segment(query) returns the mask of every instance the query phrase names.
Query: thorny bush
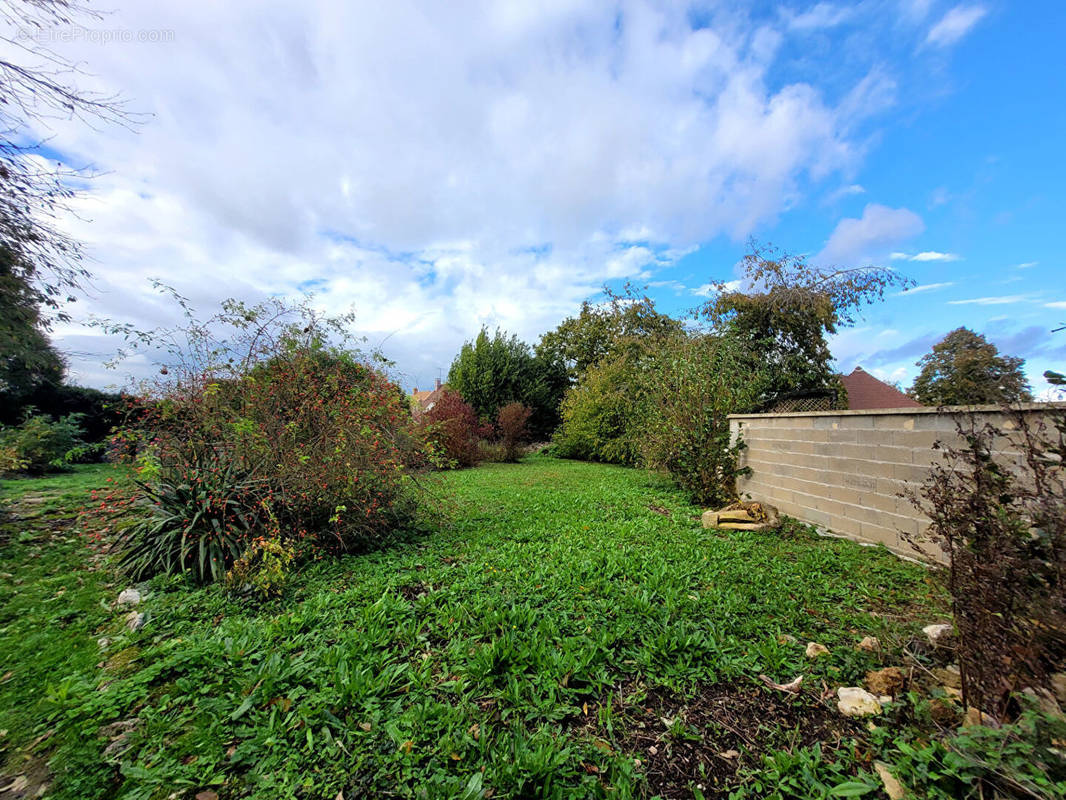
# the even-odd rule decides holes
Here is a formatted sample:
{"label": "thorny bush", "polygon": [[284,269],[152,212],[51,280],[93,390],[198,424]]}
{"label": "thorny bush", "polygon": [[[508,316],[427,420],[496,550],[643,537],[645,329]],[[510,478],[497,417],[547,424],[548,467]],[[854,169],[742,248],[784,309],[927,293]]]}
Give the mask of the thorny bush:
{"label": "thorny bush", "polygon": [[[231,301],[208,323],[191,322],[179,333],[141,334],[144,342],[165,344],[175,359],[160,369],[167,377],[142,390],[131,421],[121,434],[135,452],[141,478],[137,495],[148,516],[130,528],[125,543],[126,561],[137,575],[182,571],[201,581],[219,579],[258,536],[295,547],[302,558],[357,551],[374,545],[411,519],[416,503],[416,489],[407,469],[413,448],[411,414],[401,391],[361,355],[327,344],[331,333],[340,336],[347,320],[321,320],[306,304],[292,307],[278,301],[251,307]],[[229,338],[218,337],[219,329],[229,331]]]}
{"label": "thorny bush", "polygon": [[[961,413],[955,420],[961,445],[937,444],[946,456],[933,467],[924,487],[908,496],[933,521],[929,532],[947,558],[946,576],[959,636],[959,661],[964,702],[1004,719],[1017,711],[1011,694],[1026,688],[1047,689],[1049,675],[1066,664],[1066,409],[1049,407],[1042,415],[1006,408],[998,425],[993,418]],[[911,536],[912,545],[921,550],[923,541]]]}

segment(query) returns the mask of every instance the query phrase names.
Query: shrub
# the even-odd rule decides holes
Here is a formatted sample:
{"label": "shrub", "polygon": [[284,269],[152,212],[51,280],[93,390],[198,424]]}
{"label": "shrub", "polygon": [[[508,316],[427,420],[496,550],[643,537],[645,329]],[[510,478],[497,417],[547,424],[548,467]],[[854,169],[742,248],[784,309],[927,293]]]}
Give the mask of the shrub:
{"label": "shrub", "polygon": [[444,468],[469,467],[476,465],[479,459],[479,440],[492,432],[480,423],[472,406],[463,400],[459,393],[445,386],[434,404],[423,416],[422,420],[426,438],[434,452],[437,466]]}
{"label": "shrub", "polygon": [[505,460],[512,462],[517,461],[521,453],[521,445],[528,441],[529,433],[527,425],[532,413],[531,409],[519,403],[512,403],[500,408],[497,423],[497,429]]}
{"label": "shrub", "polygon": [[42,474],[46,472],[63,470],[84,451],[84,443],[81,438],[82,430],[78,415],[70,415],[54,420],[43,414],[31,414],[21,425],[0,430],[0,448],[15,454],[15,460],[21,469],[32,474]]}
{"label": "shrub", "polygon": [[585,371],[580,383],[570,389],[564,398],[561,410],[563,420],[553,439],[552,452],[560,457],[629,465],[635,465],[641,462],[640,432],[644,419],[642,400],[643,390],[642,378],[633,353],[623,352],[605,358]]}
{"label": "shrub", "polygon": [[[964,445],[956,447],[939,445],[946,457],[935,465],[921,490],[908,496],[931,519],[929,533],[948,559],[946,576],[959,638],[958,656],[964,702],[1002,718],[1013,704],[1009,693],[1028,687],[1047,687],[1049,674],[1066,661],[1066,477],[1062,465],[1066,459],[1066,410],[1049,408],[1044,419],[1007,408],[1008,424],[1002,427],[969,414],[956,417],[957,431]],[[913,546],[922,550],[924,542],[909,536]]]}
{"label": "shrub", "polygon": [[126,530],[120,562],[136,580],[160,573],[188,573],[197,583],[221,579],[228,565],[240,557],[267,519],[266,485],[241,472],[234,462],[208,448],[181,458],[170,458],[150,482],[137,481],[146,514]]}
{"label": "shrub", "polygon": [[287,546],[276,540],[257,538],[251,544],[234,563],[232,569],[226,573],[226,586],[233,592],[250,592],[264,600],[281,595],[289,577],[288,569],[296,556],[292,546]]}
{"label": "shrub", "polygon": [[763,390],[763,378],[741,346],[731,338],[693,335],[664,342],[657,351],[647,377],[647,421],[642,438],[643,455],[648,465],[665,469],[696,503],[722,505],[736,499],[735,477],[746,472],[736,463],[744,442],[731,440],[728,415],[750,409],[756,404]]}
{"label": "shrub", "polygon": [[[327,325],[305,306],[289,307],[276,300],[253,308],[230,302],[211,323],[193,323],[178,333],[168,332],[165,341],[175,341],[176,365],[165,370],[168,377],[143,392],[130,425],[120,433],[126,449],[137,453],[139,501],[148,514],[128,531],[125,561],[134,573],[185,572],[200,581],[219,579],[258,537],[278,541],[310,557],[362,550],[377,544],[410,519],[416,505],[415,488],[407,473],[413,422],[401,391],[359,354],[326,345]],[[234,338],[218,342],[210,332],[228,325]]]}
{"label": "shrub", "polygon": [[481,439],[478,444],[478,461],[481,463],[502,463],[508,461],[506,449],[502,443],[498,442],[494,442],[486,439]]}

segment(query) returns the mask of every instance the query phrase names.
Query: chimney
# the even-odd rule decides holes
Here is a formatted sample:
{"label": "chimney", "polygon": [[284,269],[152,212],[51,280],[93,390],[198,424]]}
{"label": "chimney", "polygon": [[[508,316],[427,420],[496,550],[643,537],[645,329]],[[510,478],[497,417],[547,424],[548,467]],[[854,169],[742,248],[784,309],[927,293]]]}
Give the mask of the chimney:
{"label": "chimney", "polygon": [[413,387],[413,394],[417,394],[419,390],[418,389],[417,385]]}
{"label": "chimney", "polygon": [[441,387],[441,381],[438,377],[435,381],[435,390],[439,390]]}

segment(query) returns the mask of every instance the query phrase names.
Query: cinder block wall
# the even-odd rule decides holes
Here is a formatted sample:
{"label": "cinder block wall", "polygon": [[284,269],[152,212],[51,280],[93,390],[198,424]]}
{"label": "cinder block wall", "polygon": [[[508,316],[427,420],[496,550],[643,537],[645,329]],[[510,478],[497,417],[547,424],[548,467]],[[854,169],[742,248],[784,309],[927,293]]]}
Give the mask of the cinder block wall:
{"label": "cinder block wall", "polygon": [[[943,459],[943,452],[932,448],[936,440],[957,444],[955,415],[962,413],[996,419],[1002,429],[1010,430],[1010,423],[996,407],[959,407],[942,411],[934,408],[740,415],[730,416],[732,437],[742,436],[747,448],[741,453],[741,465],[750,467],[753,474],[737,482],[741,495],[776,505],[781,512],[849,538],[883,544],[900,554],[915,555],[910,545],[900,539],[900,533],[921,534],[929,521],[898,494],[908,488],[917,488],[924,481],[934,460]],[[1047,413],[1048,404],[1032,404],[1021,407],[1027,413]],[[1013,448],[1005,440],[1002,453],[1017,456]]]}

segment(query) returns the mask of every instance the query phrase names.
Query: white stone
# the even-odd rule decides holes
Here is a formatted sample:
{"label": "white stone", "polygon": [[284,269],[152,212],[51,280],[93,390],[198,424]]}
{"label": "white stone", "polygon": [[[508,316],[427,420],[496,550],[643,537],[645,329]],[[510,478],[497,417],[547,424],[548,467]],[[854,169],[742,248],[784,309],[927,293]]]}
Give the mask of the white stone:
{"label": "white stone", "polygon": [[117,599],[117,604],[121,606],[135,606],[139,604],[141,600],[140,592],[134,588],[127,588],[120,593]]}
{"label": "white stone", "polygon": [[939,647],[946,646],[954,636],[954,627],[950,624],[931,624],[922,629],[930,644],[935,647]]}
{"label": "white stone", "polygon": [[830,651],[827,647],[819,643],[809,642],[806,648],[805,655],[809,658],[817,658],[824,655],[828,655]]}
{"label": "white stone", "polygon": [[846,716],[867,716],[881,713],[882,707],[878,698],[860,687],[841,687],[837,689],[838,699],[837,709]]}
{"label": "white stone", "polygon": [[133,611],[126,616],[126,623],[129,630],[135,632],[143,628],[145,621],[145,614]]}

